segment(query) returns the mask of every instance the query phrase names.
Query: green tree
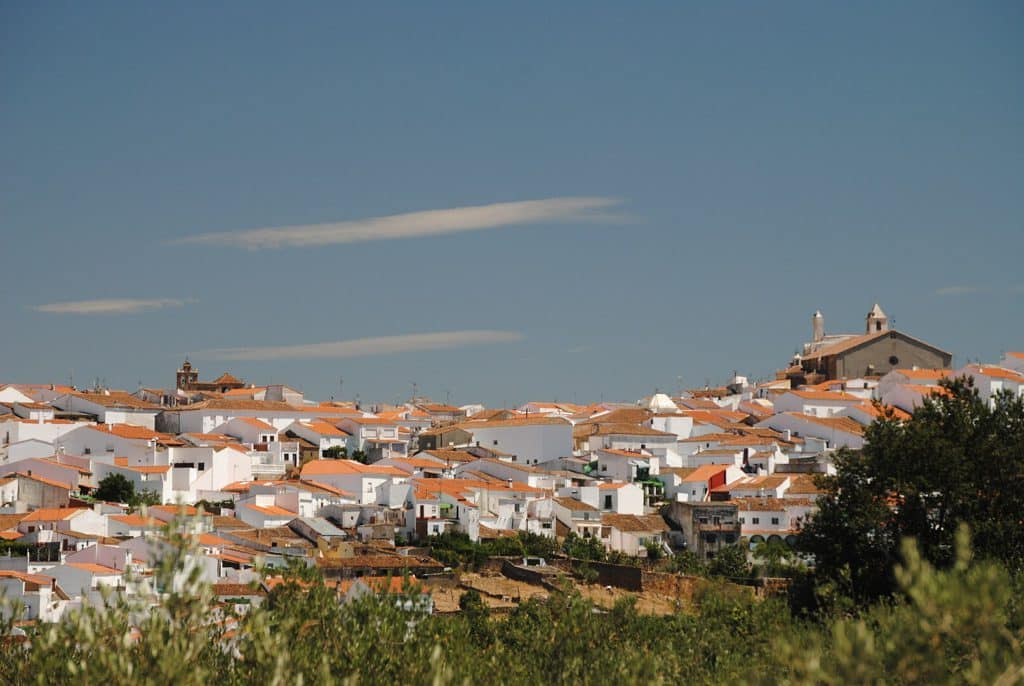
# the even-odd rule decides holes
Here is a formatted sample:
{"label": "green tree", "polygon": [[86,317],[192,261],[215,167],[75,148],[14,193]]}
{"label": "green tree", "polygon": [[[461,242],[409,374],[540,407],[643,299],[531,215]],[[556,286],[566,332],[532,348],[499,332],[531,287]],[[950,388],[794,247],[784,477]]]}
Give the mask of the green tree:
{"label": "green tree", "polygon": [[709,576],[723,577],[731,581],[738,581],[748,578],[750,570],[745,549],[737,545],[725,547],[716,552],[708,567]]}
{"label": "green tree", "polygon": [[789,684],[1018,684],[1024,681],[1024,658],[1020,610],[1011,578],[1003,565],[993,561],[973,562],[967,527],[961,527],[957,535],[953,562],[948,570],[939,570],[925,560],[915,541],[907,538],[901,545],[903,562],[895,568],[896,593],[894,602],[879,602],[857,618],[840,617],[822,630],[805,633],[800,641],[778,639],[771,654],[779,661],[778,669],[765,668],[751,680],[756,683]]}
{"label": "green tree", "polygon": [[865,446],[860,452],[840,451],[835,460],[837,475],[820,479],[826,493],[819,501],[819,510],[801,532],[799,547],[814,556],[819,581],[864,603],[896,589],[894,570],[902,538],[914,537],[925,560],[942,568],[954,561],[954,540],[958,524],[967,523],[975,533],[976,554],[1001,560],[1014,572],[1024,569],[1024,459],[1024,399],[999,394],[991,405],[985,403],[965,379],[944,382],[943,390],[927,400],[906,423],[885,415],[867,428]]}
{"label": "green tree", "polygon": [[695,576],[703,576],[707,574],[707,563],[703,560],[694,552],[688,550],[684,550],[676,553],[669,561],[668,566],[669,571],[680,574]]}
{"label": "green tree", "polygon": [[99,481],[97,489],[93,494],[96,499],[109,502],[114,502],[126,504],[131,504],[135,497],[135,490],[134,483],[119,473],[111,473]]}
{"label": "green tree", "polygon": [[145,489],[136,493],[128,504],[130,505],[132,510],[138,509],[143,506],[162,505],[161,496],[155,491],[149,489]]}
{"label": "green tree", "polygon": [[362,450],[356,449],[352,454],[351,459],[361,463],[366,464],[368,460],[366,453]]}
{"label": "green tree", "polygon": [[772,542],[762,542],[756,546],[753,552],[757,569],[763,576],[772,577],[781,577],[790,576],[803,569],[803,565],[793,549],[784,543]]}
{"label": "green tree", "polygon": [[323,452],[323,457],[334,459],[343,459],[347,458],[347,447],[343,446],[332,446]]}
{"label": "green tree", "polygon": [[604,545],[596,537],[583,537],[579,536],[574,532],[570,532],[564,540],[562,548],[564,553],[572,558],[585,560],[604,561],[607,556],[607,551]]}

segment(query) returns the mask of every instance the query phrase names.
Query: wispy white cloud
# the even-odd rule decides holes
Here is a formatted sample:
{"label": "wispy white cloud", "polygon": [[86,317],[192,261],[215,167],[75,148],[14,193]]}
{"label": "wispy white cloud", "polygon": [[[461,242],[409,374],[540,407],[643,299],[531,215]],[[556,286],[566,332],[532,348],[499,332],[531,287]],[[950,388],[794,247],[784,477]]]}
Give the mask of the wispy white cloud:
{"label": "wispy white cloud", "polygon": [[524,338],[520,332],[493,330],[464,330],[355,339],[333,342],[279,346],[222,348],[196,352],[194,357],[222,360],[260,360],[338,358],[380,355],[455,348],[476,345],[515,342]]}
{"label": "wispy white cloud", "polygon": [[939,296],[949,296],[968,295],[984,292],[988,289],[982,286],[962,285],[954,285],[940,288],[935,291],[935,294]]}
{"label": "wispy white cloud", "polygon": [[607,222],[622,220],[622,216],[606,211],[620,203],[620,199],[605,197],[557,197],[545,199],[433,210],[329,223],[265,228],[200,234],[178,238],[170,243],[222,244],[252,249],[268,249],[284,247],[305,247],[430,236],[540,223]]}
{"label": "wispy white cloud", "polygon": [[132,314],[151,311],[169,307],[181,307],[192,300],[163,298],[155,299],[112,298],[91,300],[61,302],[38,305],[34,307],[35,311],[58,314],[104,315]]}

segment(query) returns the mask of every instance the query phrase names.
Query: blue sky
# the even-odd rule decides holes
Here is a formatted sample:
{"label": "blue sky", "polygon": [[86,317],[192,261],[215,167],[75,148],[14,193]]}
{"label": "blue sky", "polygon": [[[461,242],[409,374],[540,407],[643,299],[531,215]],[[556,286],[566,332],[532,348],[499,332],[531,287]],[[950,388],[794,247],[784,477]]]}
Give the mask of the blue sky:
{"label": "blue sky", "polygon": [[809,336],[811,312],[822,309],[829,331],[859,330],[873,301],[880,301],[899,328],[955,353],[957,363],[1024,346],[1024,10],[1019,3],[409,3],[53,3],[0,5],[0,228],[5,282],[0,300],[0,382],[84,382],[97,376],[118,387],[167,386],[186,352],[207,378],[225,369],[256,383],[287,382],[318,398],[338,394],[387,401],[408,396],[413,381],[434,398],[499,405],[533,399],[635,399],[655,389],[723,381],[734,368],[753,377],[768,377]]}

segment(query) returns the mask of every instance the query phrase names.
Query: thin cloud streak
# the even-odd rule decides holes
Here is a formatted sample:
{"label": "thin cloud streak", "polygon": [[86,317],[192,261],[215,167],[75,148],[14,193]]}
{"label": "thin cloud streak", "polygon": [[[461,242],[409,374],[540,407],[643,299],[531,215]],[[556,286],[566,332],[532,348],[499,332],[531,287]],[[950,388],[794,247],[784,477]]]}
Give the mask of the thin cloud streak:
{"label": "thin cloud streak", "polygon": [[34,307],[36,311],[55,314],[106,315],[132,314],[157,310],[169,307],[181,307],[191,300],[163,298],[156,299],[112,298],[91,300],[62,302],[39,305]]}
{"label": "thin cloud streak", "polygon": [[967,295],[979,293],[986,291],[987,289],[983,287],[966,285],[957,285],[940,288],[935,291],[935,294],[939,296],[950,296]]}
{"label": "thin cloud streak", "polygon": [[603,211],[622,203],[620,199],[605,197],[558,197],[547,199],[423,211],[339,222],[209,233],[181,237],[170,244],[222,244],[255,250],[288,247],[305,247],[422,237],[540,223],[609,222],[621,221],[624,217]]}
{"label": "thin cloud streak", "polygon": [[280,346],[224,348],[202,351],[192,356],[218,360],[251,361],[259,360],[342,358],[394,354],[455,348],[476,345],[516,342],[522,340],[523,334],[513,331],[485,330],[465,330],[441,332],[412,334],[356,339],[333,342]]}

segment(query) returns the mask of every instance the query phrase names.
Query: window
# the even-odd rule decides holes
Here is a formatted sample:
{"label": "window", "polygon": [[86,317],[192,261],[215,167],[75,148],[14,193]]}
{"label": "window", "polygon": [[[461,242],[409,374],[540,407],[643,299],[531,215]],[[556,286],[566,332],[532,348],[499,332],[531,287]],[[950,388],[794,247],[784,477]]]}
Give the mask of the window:
{"label": "window", "polygon": [[771,519],[771,523],[774,525],[778,525],[780,520],[779,519],[778,517],[774,517]]}
{"label": "window", "polygon": [[759,517],[753,517],[752,520],[752,524],[756,525],[760,523]]}
{"label": "window", "polygon": [[895,366],[899,364],[899,359],[897,356],[893,355],[889,357],[888,361],[890,365]]}
{"label": "window", "polygon": [[744,517],[740,517],[739,520],[740,525],[745,524],[745,519]]}
{"label": "window", "polygon": [[610,495],[605,495],[604,502],[604,508],[607,509],[611,509],[612,507],[612,496]]}
{"label": "window", "polygon": [[497,439],[493,440],[493,445],[497,446],[499,443]]}
{"label": "window", "polygon": [[698,520],[700,524],[705,525],[708,523],[708,519],[706,517],[702,517]]}

